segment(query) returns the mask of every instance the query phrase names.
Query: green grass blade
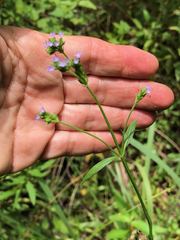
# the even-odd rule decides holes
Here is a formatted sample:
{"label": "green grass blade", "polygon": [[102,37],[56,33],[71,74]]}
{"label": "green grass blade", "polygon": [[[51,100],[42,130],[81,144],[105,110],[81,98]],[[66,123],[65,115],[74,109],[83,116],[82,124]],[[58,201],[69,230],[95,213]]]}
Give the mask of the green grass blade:
{"label": "green grass blade", "polygon": [[33,184],[29,181],[28,181],[26,185],[26,188],[30,199],[32,204],[35,205],[36,203],[36,190]]}
{"label": "green grass blade", "polygon": [[[156,123],[155,123],[149,127],[148,132],[147,146],[148,148],[153,150],[153,146],[154,138],[156,127]],[[149,172],[149,171],[151,163],[151,159],[147,157],[146,161],[145,162],[145,168],[147,172],[148,174]]]}
{"label": "green grass blade", "polygon": [[137,167],[140,173],[143,180],[143,187],[146,197],[148,212],[151,218],[152,218],[153,210],[153,203],[152,192],[150,183],[147,172],[146,171],[145,167],[141,166],[139,163],[135,163],[135,164]]}
{"label": "green grass blade", "polygon": [[131,139],[131,145],[137,149],[149,158],[151,159],[158,164],[160,168],[161,167],[174,181],[177,186],[180,187],[180,179],[176,173],[160,158],[145,145],[142,144],[138,141],[134,139]]}
{"label": "green grass blade", "polygon": [[[54,205],[53,203],[53,207],[54,207],[57,214],[63,222],[67,228],[70,236],[74,238],[72,239],[76,239],[74,234],[72,230],[72,228],[69,224],[68,220],[65,215],[60,205],[55,203]],[[50,202],[51,202],[52,199],[54,199],[54,195],[50,188],[49,187],[44,181],[40,181],[39,183],[42,189]]]}

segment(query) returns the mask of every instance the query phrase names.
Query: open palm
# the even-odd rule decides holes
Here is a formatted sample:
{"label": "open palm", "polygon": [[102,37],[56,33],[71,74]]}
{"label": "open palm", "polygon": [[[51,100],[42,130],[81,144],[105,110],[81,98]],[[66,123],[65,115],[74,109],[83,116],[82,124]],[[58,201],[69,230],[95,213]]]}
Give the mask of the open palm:
{"label": "open palm", "polygon": [[[84,154],[90,152],[98,152],[106,149],[102,143],[82,133],[76,132],[61,125],[47,124],[41,121],[35,121],[35,116],[43,105],[47,111],[58,114],[61,119],[93,133],[107,142],[108,144],[113,146],[113,142],[105,123],[97,107],[84,87],[73,77],[66,75],[62,76],[60,72],[48,73],[47,68],[52,58],[45,51],[42,44],[48,39],[48,35],[31,30],[12,27],[0,27],[0,128],[0,147],[1,151],[0,156],[0,172],[11,171],[18,171],[33,164],[37,159],[48,159],[53,157],[65,155]],[[147,85],[151,87],[151,94],[143,99],[134,113],[131,120],[137,119],[138,127],[148,127],[154,120],[154,115],[153,111],[166,108],[173,102],[173,94],[171,90],[164,85],[146,80],[157,71],[158,65],[156,58],[150,54],[134,47],[113,45],[98,39],[87,37],[70,37],[65,37],[65,49],[69,56],[73,56],[77,51],[82,53],[82,61],[89,75],[89,84],[101,102],[116,134],[118,141],[121,142],[121,135],[119,129],[123,127],[129,111],[133,103],[135,96],[139,90]]]}

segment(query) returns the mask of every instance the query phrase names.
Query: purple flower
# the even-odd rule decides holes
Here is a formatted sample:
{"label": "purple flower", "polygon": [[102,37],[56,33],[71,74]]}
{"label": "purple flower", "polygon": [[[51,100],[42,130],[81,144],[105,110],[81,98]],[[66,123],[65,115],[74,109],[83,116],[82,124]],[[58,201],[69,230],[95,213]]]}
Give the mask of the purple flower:
{"label": "purple flower", "polygon": [[56,35],[56,33],[55,32],[51,32],[50,35],[51,37],[55,37]]}
{"label": "purple flower", "polygon": [[52,58],[53,63],[54,62],[59,62],[60,61],[59,57],[55,56]]}
{"label": "purple flower", "polygon": [[63,38],[64,35],[63,32],[59,32],[59,34],[58,34],[60,38]]}
{"label": "purple flower", "polygon": [[49,41],[46,41],[44,44],[45,48],[52,47],[53,45],[53,43]]}
{"label": "purple flower", "polygon": [[35,116],[35,120],[40,120],[41,118],[39,114],[36,114]]}
{"label": "purple flower", "polygon": [[54,66],[48,66],[48,72],[51,72],[55,70]]}
{"label": "purple flower", "polygon": [[53,45],[56,47],[60,46],[59,45],[59,42],[56,41],[56,43],[55,41]]}
{"label": "purple flower", "polygon": [[80,60],[81,54],[82,53],[78,52],[75,54],[74,63],[75,64],[79,64]]}
{"label": "purple flower", "polygon": [[148,86],[146,88],[146,94],[150,94],[152,89],[150,88],[152,87]]}
{"label": "purple flower", "polygon": [[39,113],[42,114],[46,112],[45,108],[42,106],[41,107]]}
{"label": "purple flower", "polygon": [[42,105],[41,107],[39,113],[35,115],[35,120],[40,120],[41,119],[41,115],[47,111],[45,109]]}
{"label": "purple flower", "polygon": [[79,58],[74,58],[74,64],[78,64],[79,62]]}
{"label": "purple flower", "polygon": [[81,58],[81,54],[82,53],[78,52],[75,54],[75,58],[80,59]]}
{"label": "purple flower", "polygon": [[60,60],[59,65],[61,67],[66,67],[69,62],[69,60],[67,59],[65,59],[61,61]]}

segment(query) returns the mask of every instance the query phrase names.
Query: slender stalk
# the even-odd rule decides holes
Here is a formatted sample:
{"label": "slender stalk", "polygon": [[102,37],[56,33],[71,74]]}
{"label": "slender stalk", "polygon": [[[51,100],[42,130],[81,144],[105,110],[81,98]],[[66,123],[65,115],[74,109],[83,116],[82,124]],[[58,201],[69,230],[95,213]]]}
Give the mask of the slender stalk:
{"label": "slender stalk", "polygon": [[[145,216],[149,226],[149,237],[148,235],[149,240],[153,240],[153,236],[152,223],[151,219],[144,203],[140,193],[134,179],[128,166],[127,162],[122,154],[121,149],[113,131],[113,130],[105,113],[98,99],[91,89],[90,89],[88,85],[86,87],[90,94],[93,98],[98,106],[103,116],[106,123],[111,134],[118,151],[121,157],[122,162],[127,174],[136,193],[143,210]],[[123,132],[123,136],[125,132],[126,131],[129,119],[135,108],[138,102],[137,98],[136,98],[128,116],[126,121],[125,128]],[[122,145],[124,144],[122,140]]]}
{"label": "slender stalk", "polygon": [[[153,240],[152,223],[151,219],[149,215],[145,205],[139,191],[134,179],[128,166],[128,164],[124,157],[124,154],[122,157],[122,152],[113,130],[105,113],[102,107],[100,102],[94,93],[88,85],[85,85],[85,86],[92,97],[95,101],[99,108],[102,114],[104,119],[111,134],[118,151],[124,167],[134,189],[136,193],[143,210],[145,216],[147,220],[149,227],[149,237],[148,235],[149,240]],[[129,119],[135,108],[138,103],[141,99],[138,100],[137,96],[128,116],[126,121],[124,130],[123,131],[123,136],[126,131]],[[92,134],[88,133],[85,131],[76,127],[74,129],[78,130],[78,131],[86,133],[89,135],[94,137]],[[123,138],[122,145],[123,146],[124,144],[124,140]],[[99,139],[96,135],[95,138],[99,140]],[[67,57],[68,57],[65,53],[63,54]],[[75,73],[72,74],[77,77]],[[104,140],[103,143],[105,143]],[[105,144],[106,146],[108,145],[106,144]],[[114,150],[113,153],[115,153]]]}
{"label": "slender stalk", "polygon": [[125,126],[123,132],[124,134],[125,132],[126,131],[129,120],[137,104],[137,99],[135,99],[134,103],[130,111],[126,120]]}
{"label": "slender stalk", "polygon": [[152,222],[148,212],[144,203],[144,201],[143,201],[137,186],[134,179],[128,166],[127,161],[123,158],[121,159],[124,167],[129,178],[138,197],[140,203],[142,207],[143,211],[148,223],[149,227],[149,237],[148,235],[149,240],[153,240],[153,235]]}
{"label": "slender stalk", "polygon": [[75,130],[86,134],[96,139],[104,144],[113,154],[117,155],[118,159],[119,157],[119,155],[115,152],[111,146],[107,144],[104,140],[95,135],[84,130],[78,127],[64,121],[59,120],[59,123],[63,125],[71,128]]}
{"label": "slender stalk", "polygon": [[118,150],[119,148],[120,150],[119,145],[119,144],[117,140],[113,130],[105,113],[101,105],[101,104],[98,99],[94,93],[89,87],[88,84],[86,87],[88,91],[95,101],[99,108],[103,116],[106,123],[111,134],[115,144]]}

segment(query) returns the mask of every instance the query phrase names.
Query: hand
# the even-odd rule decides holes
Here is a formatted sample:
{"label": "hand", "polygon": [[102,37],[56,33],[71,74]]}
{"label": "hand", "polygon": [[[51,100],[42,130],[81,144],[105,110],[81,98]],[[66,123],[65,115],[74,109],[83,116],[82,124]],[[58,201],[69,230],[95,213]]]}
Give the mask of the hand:
{"label": "hand", "polygon": [[[113,146],[113,142],[105,123],[97,107],[86,90],[76,79],[71,76],[66,75],[62,76],[60,72],[48,72],[47,68],[50,63],[51,59],[43,47],[43,43],[48,39],[48,35],[36,31],[11,27],[0,27],[0,127],[0,172],[12,172],[21,170],[31,165],[39,159],[49,159],[57,156],[68,155],[83,154],[91,152],[100,152],[105,150],[105,146],[100,142],[82,133],[73,131],[58,124],[56,125],[52,124],[48,125],[42,121],[36,121],[35,117],[42,105],[47,111],[58,114],[61,119],[93,133],[105,140],[109,145]],[[139,129],[149,126],[155,120],[154,113],[155,110],[167,108],[173,101],[173,93],[167,86],[147,80],[158,70],[158,60],[151,54],[131,46],[121,46],[110,44],[98,39],[87,37],[65,37],[65,49],[69,56],[73,57],[76,52],[81,52],[82,56],[81,60],[89,75],[89,84],[99,98],[116,134],[118,141],[121,142],[121,135],[119,129],[123,127],[129,111],[133,103],[135,96],[140,89],[147,86],[151,87],[151,93],[140,102],[138,107],[132,116],[131,121],[137,119]]]}

